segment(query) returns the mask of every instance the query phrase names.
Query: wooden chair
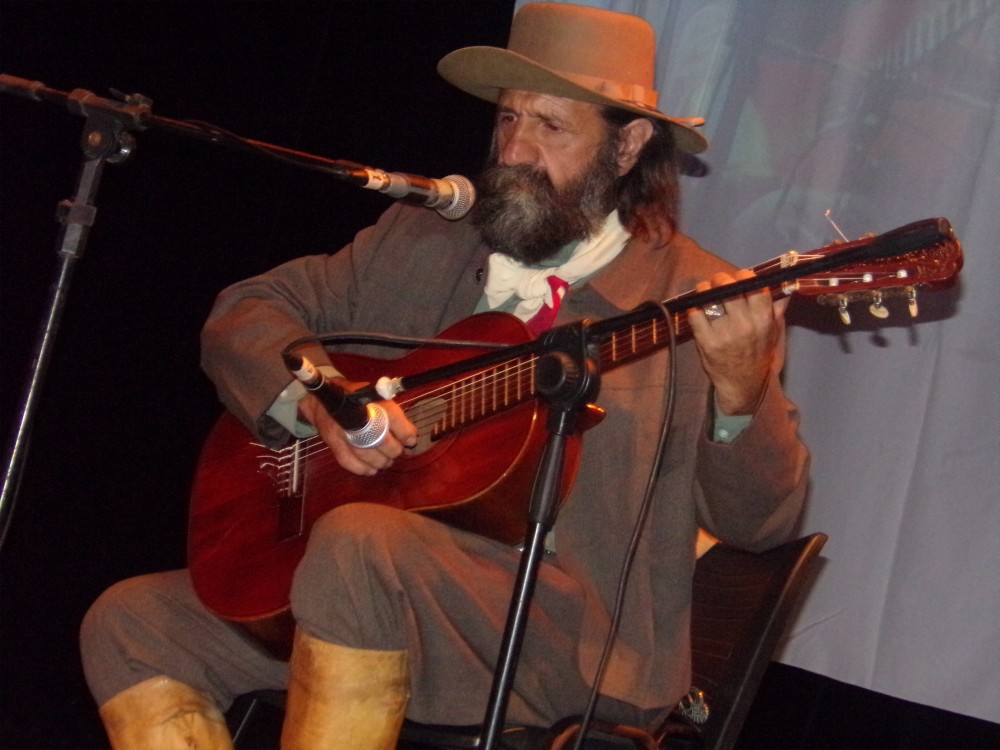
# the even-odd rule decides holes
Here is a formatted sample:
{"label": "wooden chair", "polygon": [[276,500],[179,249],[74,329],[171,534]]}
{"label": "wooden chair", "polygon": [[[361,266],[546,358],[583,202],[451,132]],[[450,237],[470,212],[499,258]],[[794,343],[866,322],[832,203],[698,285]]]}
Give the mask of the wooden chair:
{"label": "wooden chair", "polygon": [[[652,727],[627,727],[594,722],[584,745],[587,750],[634,748],[642,750],[727,750],[733,748],[764,674],[827,537],[817,532],[763,553],[750,553],[721,543],[714,546],[697,562],[693,584],[692,634],[693,688],[703,692],[708,708],[708,718],[700,725],[676,710],[665,720]],[[480,727],[426,726],[406,721],[398,746],[399,750],[466,750],[479,747]],[[569,717],[550,727],[511,727],[503,736],[503,750],[559,750],[573,746],[577,729],[577,717]],[[283,700],[283,694],[257,694],[242,697],[228,714],[237,749],[277,747],[277,734],[271,745],[248,739],[254,715]]]}

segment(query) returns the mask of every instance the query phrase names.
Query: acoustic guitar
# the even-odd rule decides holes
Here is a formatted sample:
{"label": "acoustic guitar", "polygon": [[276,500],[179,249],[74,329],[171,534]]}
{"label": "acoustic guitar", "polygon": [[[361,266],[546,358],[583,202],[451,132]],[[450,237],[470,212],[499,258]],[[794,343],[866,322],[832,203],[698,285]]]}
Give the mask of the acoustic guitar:
{"label": "acoustic guitar", "polygon": [[[527,508],[535,471],[545,443],[545,406],[535,387],[537,353],[523,324],[511,315],[487,313],[465,319],[439,335],[439,340],[503,342],[509,348],[457,349],[423,346],[398,359],[384,360],[342,353],[330,355],[337,369],[352,381],[371,382],[387,374],[420,382],[394,399],[419,429],[419,444],[374,477],[359,477],[341,469],[319,437],[300,439],[278,450],[265,447],[231,415],[223,414],[208,436],[197,466],[190,505],[189,564],[197,594],[209,609],[227,619],[250,622],[286,612],[292,575],[302,557],[311,526],[325,512],[348,502],[371,501],[432,516],[444,522],[509,543],[519,542],[527,527]],[[849,305],[864,300],[874,315],[882,317],[888,297],[903,297],[914,316],[918,290],[949,287],[962,267],[962,250],[947,219],[918,221],[877,236],[833,244],[808,253],[790,252],[752,269],[755,277],[703,292],[693,292],[590,325],[587,336],[597,344],[599,368],[603,372],[647,356],[667,346],[690,336],[686,311],[754,290],[768,288],[773,298],[804,294],[837,308],[845,323],[850,322]],[[562,493],[568,493],[579,458],[579,437],[569,440]],[[434,380],[437,369],[453,373],[459,363],[461,373]],[[596,421],[600,409],[589,407]]]}

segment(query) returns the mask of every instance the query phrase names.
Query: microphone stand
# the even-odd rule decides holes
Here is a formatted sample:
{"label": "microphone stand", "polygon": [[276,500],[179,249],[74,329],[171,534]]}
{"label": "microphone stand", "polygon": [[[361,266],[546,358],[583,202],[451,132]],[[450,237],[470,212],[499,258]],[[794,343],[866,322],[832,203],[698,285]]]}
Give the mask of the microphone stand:
{"label": "microphone stand", "polygon": [[[600,372],[597,348],[606,327],[605,321],[594,323],[585,320],[551,329],[538,339],[521,344],[503,347],[498,350],[397,379],[389,395],[371,386],[355,393],[374,400],[393,396],[400,392],[464,374],[522,356],[535,356],[535,391],[548,405],[547,440],[537,468],[530,500],[525,540],[514,585],[483,724],[474,747],[497,750],[504,728],[506,713],[540,565],[544,557],[546,537],[553,527],[558,513],[559,489],[564,473],[567,438],[578,432],[579,419],[586,407],[595,401],[600,387]],[[649,320],[654,313],[648,308],[613,319]],[[333,342],[331,338],[321,337],[324,346]]]}
{"label": "microphone stand", "polygon": [[[60,264],[52,287],[17,421],[13,443],[4,471],[0,496],[0,549],[3,545],[20,483],[37,402],[52,353],[74,269],[83,253],[90,230],[95,221],[96,209],[94,203],[105,164],[123,162],[137,145],[132,132],[153,126],[177,134],[274,157],[303,168],[318,170],[363,187],[372,187],[372,170],[352,162],[329,159],[233,135],[206,123],[174,120],[152,115],[152,100],[140,94],[125,95],[114,91],[119,100],[106,99],[82,89],[65,92],[50,88],[42,83],[0,73],[0,93],[10,93],[36,101],[66,106],[73,113],[87,117],[81,140],[84,157],[74,198],[59,203],[57,217],[62,224],[59,253]],[[378,179],[391,177],[376,169]],[[386,188],[377,180],[374,189],[393,189]]]}
{"label": "microphone stand", "polygon": [[547,427],[549,436],[537,471],[530,504],[526,538],[513,591],[483,727],[483,749],[496,750],[503,731],[506,713],[540,565],[545,553],[544,541],[556,521],[558,493],[564,469],[566,438],[575,433],[582,410],[597,397],[600,378],[596,355],[592,353],[587,333],[588,322],[581,322],[551,330],[538,343],[539,351],[548,350],[538,360],[536,366],[536,389],[549,405]]}
{"label": "microphone stand", "polygon": [[139,95],[132,95],[125,103],[111,102],[111,107],[99,105],[90,107],[81,138],[81,146],[84,156],[73,198],[59,202],[56,216],[62,226],[59,233],[59,263],[54,281],[50,288],[47,311],[41,324],[35,351],[16,426],[14,439],[0,493],[0,548],[5,539],[25,460],[34,414],[44,378],[48,369],[74,269],[82,256],[96,215],[95,199],[105,164],[122,162],[130,155],[136,141],[128,129],[136,127],[140,113],[148,110],[149,101]]}

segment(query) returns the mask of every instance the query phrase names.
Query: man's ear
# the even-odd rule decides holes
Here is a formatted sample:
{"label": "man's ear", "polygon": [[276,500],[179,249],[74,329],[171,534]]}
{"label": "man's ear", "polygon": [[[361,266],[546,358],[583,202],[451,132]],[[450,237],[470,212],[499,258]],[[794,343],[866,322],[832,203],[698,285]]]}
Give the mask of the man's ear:
{"label": "man's ear", "polygon": [[621,129],[621,138],[617,155],[618,171],[619,176],[626,174],[635,164],[642,149],[653,134],[654,126],[649,119],[640,117],[630,122]]}

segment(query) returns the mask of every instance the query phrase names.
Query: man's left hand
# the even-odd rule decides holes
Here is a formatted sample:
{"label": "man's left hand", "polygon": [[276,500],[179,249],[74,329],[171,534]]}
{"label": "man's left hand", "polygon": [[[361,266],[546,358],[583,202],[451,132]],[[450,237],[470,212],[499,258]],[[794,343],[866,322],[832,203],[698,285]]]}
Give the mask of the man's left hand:
{"label": "man's left hand", "polygon": [[[693,308],[687,315],[701,359],[702,364],[714,387],[717,407],[726,415],[752,414],[762,394],[772,369],[780,368],[783,359],[784,333],[784,314],[788,304],[788,298],[772,302],[770,292],[763,290],[727,299],[716,307],[717,314],[709,318],[702,308]],[[697,284],[697,290],[702,291],[752,277],[750,270],[739,270],[735,274],[717,273],[708,281]]]}

